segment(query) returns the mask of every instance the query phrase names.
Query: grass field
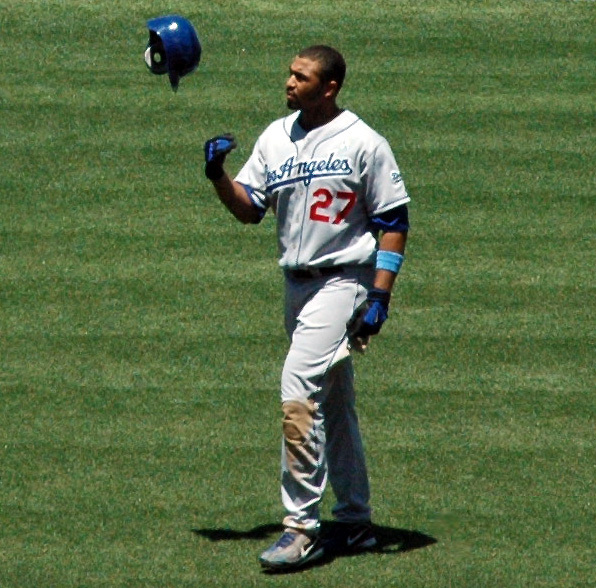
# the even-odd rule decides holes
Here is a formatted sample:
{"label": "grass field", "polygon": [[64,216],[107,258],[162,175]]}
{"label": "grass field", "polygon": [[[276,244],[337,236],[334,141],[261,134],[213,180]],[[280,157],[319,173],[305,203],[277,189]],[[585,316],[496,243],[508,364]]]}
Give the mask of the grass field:
{"label": "grass field", "polygon": [[[126,586],[503,588],[596,586],[596,349],[595,1],[567,0],[312,2],[266,1],[4,0],[0,12],[0,147],[0,584],[1,588]],[[256,227],[242,227],[220,205],[202,174],[202,142],[219,131],[234,131],[240,146],[229,161],[230,172],[239,169],[264,125],[285,113],[283,86],[289,61],[300,47],[320,41],[338,46],[349,63],[341,104],[357,112],[391,142],[412,197],[409,248],[390,319],[366,356],[357,358],[360,415],[369,461],[375,517],[384,550],[283,576],[263,575],[256,557],[277,535],[281,515],[278,485],[280,418],[277,384],[286,347],[273,218]],[[184,14],[197,26],[205,50],[200,67],[173,95],[165,78],[150,75],[143,64],[147,18],[173,12]],[[328,526],[332,495],[323,508]]]}

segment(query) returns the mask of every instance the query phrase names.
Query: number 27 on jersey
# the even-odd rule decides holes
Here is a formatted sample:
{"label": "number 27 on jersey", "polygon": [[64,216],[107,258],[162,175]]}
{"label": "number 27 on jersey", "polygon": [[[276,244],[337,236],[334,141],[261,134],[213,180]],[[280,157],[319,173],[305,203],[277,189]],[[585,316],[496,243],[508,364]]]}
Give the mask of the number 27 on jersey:
{"label": "number 27 on jersey", "polygon": [[[339,191],[334,194],[329,190],[325,188],[319,188],[312,194],[316,201],[310,206],[310,219],[314,221],[338,224],[345,219],[356,203],[356,192],[351,192]],[[342,206],[338,212],[333,204],[337,200],[342,201]]]}

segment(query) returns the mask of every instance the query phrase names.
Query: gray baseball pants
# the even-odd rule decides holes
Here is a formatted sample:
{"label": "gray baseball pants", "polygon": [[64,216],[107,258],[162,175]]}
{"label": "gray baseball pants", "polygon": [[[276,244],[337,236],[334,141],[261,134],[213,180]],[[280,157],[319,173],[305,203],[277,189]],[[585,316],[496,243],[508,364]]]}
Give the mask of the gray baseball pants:
{"label": "gray baseball pants", "polygon": [[286,293],[285,316],[286,329],[291,341],[281,377],[281,395],[283,415],[282,472],[281,479],[282,499],[286,514],[284,526],[314,533],[320,526],[320,505],[328,479],[336,498],[332,514],[340,522],[370,521],[369,485],[364,453],[355,406],[354,371],[346,337],[346,324],[356,307],[364,301],[375,271],[369,268],[345,268],[340,274],[317,277],[295,278],[286,271]]}

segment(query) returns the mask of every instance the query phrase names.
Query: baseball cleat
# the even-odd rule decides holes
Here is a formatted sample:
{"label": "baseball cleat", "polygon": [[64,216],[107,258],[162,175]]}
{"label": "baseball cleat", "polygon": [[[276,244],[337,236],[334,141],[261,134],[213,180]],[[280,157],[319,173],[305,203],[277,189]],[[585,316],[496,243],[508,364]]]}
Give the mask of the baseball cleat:
{"label": "baseball cleat", "polygon": [[287,570],[303,566],[322,557],[324,553],[322,544],[318,536],[310,536],[297,530],[287,528],[279,539],[271,546],[260,555],[259,560],[263,567],[273,570]]}
{"label": "baseball cleat", "polygon": [[338,523],[332,536],[327,539],[324,543],[324,547],[325,553],[330,555],[356,553],[373,549],[377,546],[377,541],[371,522],[364,522],[362,523]]}

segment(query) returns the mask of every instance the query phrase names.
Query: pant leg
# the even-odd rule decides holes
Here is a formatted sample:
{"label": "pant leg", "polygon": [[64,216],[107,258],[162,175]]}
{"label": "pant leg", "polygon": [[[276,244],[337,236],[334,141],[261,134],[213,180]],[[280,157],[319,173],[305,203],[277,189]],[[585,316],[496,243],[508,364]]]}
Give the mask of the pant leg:
{"label": "pant leg", "polygon": [[306,402],[296,401],[283,402],[282,481],[281,486],[282,500],[286,513],[283,523],[285,527],[295,528],[308,532],[318,531],[320,524],[319,506],[327,483],[327,469],[325,461],[325,431],[319,405],[310,399]]}
{"label": "pant leg", "polygon": [[371,520],[371,510],[369,505],[370,491],[363,444],[361,438],[355,402],[354,375],[351,358],[338,363],[330,372],[326,384],[328,388],[323,406],[324,420],[326,435],[326,456],[329,480],[337,501],[332,513],[338,521],[351,523]]}

